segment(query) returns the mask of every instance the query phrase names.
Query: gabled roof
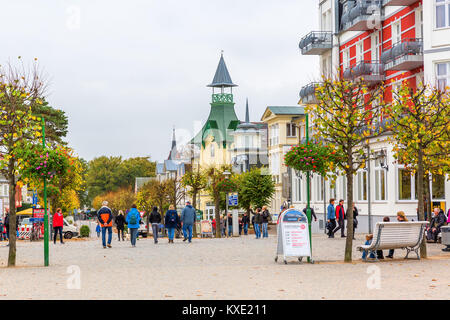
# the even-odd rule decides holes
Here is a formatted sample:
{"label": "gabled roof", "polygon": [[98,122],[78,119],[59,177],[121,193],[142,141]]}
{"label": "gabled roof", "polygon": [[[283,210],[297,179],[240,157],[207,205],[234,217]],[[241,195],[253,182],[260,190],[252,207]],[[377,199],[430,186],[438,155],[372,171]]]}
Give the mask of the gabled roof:
{"label": "gabled roof", "polygon": [[262,118],[260,119],[262,120],[268,116],[269,116],[269,112],[275,115],[291,115],[296,116],[305,115],[305,108],[302,106],[268,106],[263,114]]}
{"label": "gabled roof", "polygon": [[164,174],[164,163],[157,163],[156,166],[156,173],[159,174]]}
{"label": "gabled roof", "polygon": [[222,54],[213,80],[211,84],[208,85],[208,87],[236,87],[237,85],[232,82],[230,75],[227,68]]}
{"label": "gabled roof", "polygon": [[164,163],[165,171],[178,171],[178,165],[175,161],[169,160],[165,160]]}

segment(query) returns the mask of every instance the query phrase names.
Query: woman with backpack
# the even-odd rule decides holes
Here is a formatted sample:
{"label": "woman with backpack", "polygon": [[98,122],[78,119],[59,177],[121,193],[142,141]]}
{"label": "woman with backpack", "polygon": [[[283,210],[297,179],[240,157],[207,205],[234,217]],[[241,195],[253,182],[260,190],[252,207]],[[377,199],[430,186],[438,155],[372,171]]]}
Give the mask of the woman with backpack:
{"label": "woman with backpack", "polygon": [[158,213],[158,208],[155,206],[152,211],[149,218],[149,222],[151,223],[154,241],[155,244],[158,243],[158,238],[159,224],[161,221],[161,216],[159,212]]}
{"label": "woman with backpack", "polygon": [[135,247],[136,241],[137,236],[139,227],[139,223],[141,219],[140,213],[137,209],[137,205],[133,204],[131,209],[128,213],[126,217],[126,224],[127,222],[129,233],[130,231],[131,241],[132,247]]}
{"label": "woman with backpack", "polygon": [[175,230],[180,221],[178,214],[173,205],[170,205],[168,210],[165,215],[165,226],[167,230],[168,236],[168,243],[175,243],[173,242],[175,231]]}

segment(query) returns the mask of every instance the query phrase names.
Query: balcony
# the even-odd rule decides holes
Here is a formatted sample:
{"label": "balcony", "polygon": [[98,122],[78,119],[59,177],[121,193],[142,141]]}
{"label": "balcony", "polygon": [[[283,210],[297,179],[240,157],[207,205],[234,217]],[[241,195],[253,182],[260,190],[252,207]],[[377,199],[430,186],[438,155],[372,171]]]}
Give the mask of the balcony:
{"label": "balcony", "polygon": [[300,99],[302,104],[318,104],[319,102],[315,95],[316,89],[322,84],[318,83],[311,83],[301,88],[300,93]]}
{"label": "balcony", "polygon": [[355,1],[345,0],[341,0],[343,5],[343,12],[341,16],[341,22],[340,27],[341,31],[366,31],[375,29],[380,22],[381,24],[381,10],[379,9],[381,4],[381,0],[363,0]]}
{"label": "balcony", "polygon": [[401,71],[416,69],[424,65],[423,50],[423,40],[414,38],[407,38],[400,41],[400,42],[387,49],[382,53],[381,58],[381,62],[384,63],[386,71],[390,70]]}
{"label": "balcony", "polygon": [[419,0],[383,0],[383,6],[409,6],[417,2],[419,2]]}
{"label": "balcony", "polygon": [[362,81],[370,85],[374,85],[384,81],[385,80],[384,69],[383,64],[378,61],[361,61],[355,65],[350,67],[345,70],[343,74],[343,78],[347,80],[358,81]]}
{"label": "balcony", "polygon": [[301,48],[302,55],[320,55],[332,48],[332,32],[322,31],[313,31],[301,39],[299,46],[300,50]]}

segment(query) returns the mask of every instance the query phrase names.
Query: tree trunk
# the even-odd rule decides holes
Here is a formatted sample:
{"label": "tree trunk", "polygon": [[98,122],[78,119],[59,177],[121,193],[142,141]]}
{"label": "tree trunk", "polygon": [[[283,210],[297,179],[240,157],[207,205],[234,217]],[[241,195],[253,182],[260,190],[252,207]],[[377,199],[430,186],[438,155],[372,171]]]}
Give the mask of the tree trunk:
{"label": "tree trunk", "polygon": [[215,196],[215,211],[216,229],[216,238],[220,238],[221,236],[220,216],[220,193],[217,193]]}
{"label": "tree trunk", "polygon": [[424,184],[425,191],[426,195],[426,211],[424,212],[427,212],[427,221],[431,222],[432,213],[432,203],[430,185],[430,174],[428,173],[425,179]]}
{"label": "tree trunk", "polygon": [[[353,200],[353,175],[350,171],[346,173],[347,181],[347,210],[346,214],[347,220],[347,232],[345,249],[345,253],[344,262],[352,262],[352,255],[353,233],[353,212],[352,208]],[[353,166],[353,161],[352,156],[350,153],[349,164],[350,168],[354,167]]]}
{"label": "tree trunk", "polygon": [[8,176],[9,184],[9,236],[8,234],[9,240],[9,248],[8,263],[8,267],[15,266],[16,264],[16,237],[17,233],[16,218],[16,205],[15,201],[16,195],[16,184],[14,172],[14,160],[12,157],[9,161],[8,172],[9,170],[9,178]]}
{"label": "tree trunk", "polygon": [[[192,204],[194,209],[197,210],[197,205],[196,207],[197,203],[196,199],[197,197],[197,193],[195,190],[193,193],[193,197]],[[197,232],[196,223],[194,223],[193,230],[193,237],[196,238],[197,236]]]}
{"label": "tree trunk", "polygon": [[[422,221],[424,220],[424,172],[423,157],[423,153],[422,149],[419,149],[418,155],[418,159],[417,178],[417,188],[418,188],[417,192],[418,202],[419,216],[419,220]],[[420,256],[423,258],[427,258],[427,253],[425,237],[424,237],[420,246]]]}

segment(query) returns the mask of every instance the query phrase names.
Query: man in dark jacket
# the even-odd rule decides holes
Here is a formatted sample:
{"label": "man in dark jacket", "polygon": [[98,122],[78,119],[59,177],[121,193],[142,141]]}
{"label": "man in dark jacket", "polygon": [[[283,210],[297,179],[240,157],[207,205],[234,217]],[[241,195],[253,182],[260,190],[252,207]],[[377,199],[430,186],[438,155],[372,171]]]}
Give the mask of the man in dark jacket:
{"label": "man in dark jacket", "polygon": [[[98,220],[102,229],[102,243],[104,248],[109,247],[107,248],[111,248],[112,234],[112,223],[113,217],[111,209],[107,207],[108,203],[107,201],[103,201],[102,206],[97,213],[98,217]],[[108,243],[106,243],[106,232],[108,232]]]}
{"label": "man in dark jacket", "polygon": [[247,213],[248,212],[245,212],[242,218],[241,222],[243,226],[244,234],[245,235],[249,234],[248,233],[248,228],[250,221],[249,217]]}
{"label": "man in dark jacket", "polygon": [[263,219],[261,213],[261,209],[259,208],[257,208],[254,217],[254,224],[256,239],[261,238],[261,226]]}
{"label": "man in dark jacket", "polygon": [[125,218],[122,211],[119,211],[119,213],[115,218],[116,227],[118,232],[118,240],[119,242],[122,234],[122,241],[124,241],[124,230]]}
{"label": "man in dark jacket", "polygon": [[343,204],[344,204],[344,200],[341,199],[339,202],[339,205],[336,206],[336,219],[338,223],[338,225],[333,231],[333,235],[339,230],[341,230],[341,237],[345,237],[344,233],[345,223],[345,212]]}
{"label": "man in dark jacket", "polygon": [[429,240],[433,240],[436,244],[437,240],[437,235],[441,232],[441,228],[446,222],[445,216],[443,212],[438,208],[434,208],[433,214],[434,212],[434,214],[428,227],[427,228],[427,239]]}
{"label": "man in dark jacket", "polygon": [[158,239],[159,225],[161,221],[161,216],[159,212],[158,211],[157,207],[153,207],[153,209],[151,213],[149,218],[149,222],[151,223],[154,241],[155,244],[158,243]]}
{"label": "man in dark jacket", "polygon": [[270,214],[267,208],[267,206],[263,206],[262,211],[262,230],[263,238],[267,238],[268,236],[268,223],[271,218]]}
{"label": "man in dark jacket", "polygon": [[[310,208],[311,212],[311,218],[314,218],[314,221],[317,221],[317,218],[314,210],[311,206]],[[306,214],[307,211],[307,208],[305,208],[304,207],[303,212],[306,216],[307,212]]]}
{"label": "man in dark jacket", "polygon": [[228,213],[227,221],[228,233],[228,237],[231,237],[232,236],[233,224],[233,219],[231,213]]}

